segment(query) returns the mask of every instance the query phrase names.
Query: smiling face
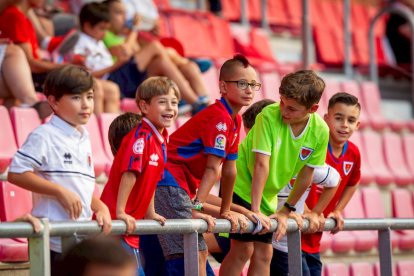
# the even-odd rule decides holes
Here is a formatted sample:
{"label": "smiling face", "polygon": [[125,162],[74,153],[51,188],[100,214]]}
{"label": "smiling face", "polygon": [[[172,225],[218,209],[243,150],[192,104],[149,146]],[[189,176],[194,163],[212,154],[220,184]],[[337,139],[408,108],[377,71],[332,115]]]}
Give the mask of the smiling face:
{"label": "smiling face", "polygon": [[48,97],[49,104],[50,104],[56,115],[71,125],[76,128],[87,123],[94,109],[94,94],[92,88],[91,90],[78,94],[65,94],[58,100],[52,95]]}
{"label": "smiling face", "polygon": [[168,93],[164,95],[155,96],[151,99],[149,103],[143,100],[140,100],[140,108],[142,112],[149,121],[161,132],[162,132],[164,128],[168,128],[173,124],[178,113],[178,99],[176,96],[176,94],[172,88],[170,88]]}
{"label": "smiling face", "polygon": [[292,125],[299,124],[307,121],[310,113],[312,113],[316,111],[318,107],[318,105],[314,105],[309,108],[307,108],[303,105],[298,103],[297,101],[293,99],[287,98],[284,96],[280,95],[280,108],[282,116],[282,119],[284,123]]}
{"label": "smiling face", "polygon": [[244,80],[250,84],[255,83],[259,83],[258,78],[256,72],[253,67],[249,66],[245,68],[242,66],[238,66],[234,69],[233,73],[229,79],[225,79],[220,81],[220,90],[223,96],[228,102],[231,107],[232,107],[233,111],[238,112],[244,106],[250,105],[255,95],[256,91],[255,92],[249,84],[246,89],[240,89],[235,81]]}
{"label": "smiling face", "polygon": [[357,130],[360,124],[359,119],[360,112],[359,108],[355,105],[349,105],[342,103],[337,103],[328,109],[328,113],[324,117],[324,118],[329,127],[330,131],[330,141],[336,144],[342,145],[350,138],[355,130]]}

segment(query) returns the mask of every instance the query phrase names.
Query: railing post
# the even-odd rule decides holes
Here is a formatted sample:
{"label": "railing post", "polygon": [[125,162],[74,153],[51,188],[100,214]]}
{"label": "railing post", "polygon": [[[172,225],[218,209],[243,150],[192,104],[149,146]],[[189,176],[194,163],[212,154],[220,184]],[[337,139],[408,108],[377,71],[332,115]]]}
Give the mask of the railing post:
{"label": "railing post", "polygon": [[267,1],[269,0],[261,0],[261,17],[262,15],[261,23],[261,27],[266,30],[269,30],[269,24],[267,14]]}
{"label": "railing post", "polygon": [[379,259],[381,275],[392,275],[392,256],[391,235],[391,231],[388,227],[388,229],[378,231],[379,247]]}
{"label": "railing post", "polygon": [[248,16],[248,12],[247,7],[248,3],[247,0],[241,0],[240,4],[241,12],[241,23],[243,26],[247,26],[249,25]]}
{"label": "railing post", "polygon": [[38,237],[31,237],[27,240],[29,240],[29,249],[30,271],[30,276],[50,276],[51,272],[50,271],[50,259],[49,236],[49,223],[48,219],[42,219],[43,225],[43,230],[41,233],[42,235]]}
{"label": "railing post", "polygon": [[343,17],[344,35],[344,58],[345,56],[344,63],[344,72],[347,78],[350,79],[352,78],[352,69],[353,71],[352,65],[351,54],[352,44],[351,31],[350,33],[351,25],[350,13],[351,1],[349,0],[345,0],[344,3],[344,13]]}
{"label": "railing post", "polygon": [[310,65],[310,52],[312,40],[311,35],[310,17],[309,15],[310,11],[309,6],[309,0],[302,0],[302,52],[303,68],[305,69],[309,69]]}
{"label": "railing post", "polygon": [[198,241],[198,235],[197,231],[192,233],[186,234],[183,235],[184,243],[184,260],[185,276],[194,276],[199,275],[199,270]]}
{"label": "railing post", "polygon": [[288,259],[289,275],[297,276],[302,275],[302,263],[301,242],[301,234],[299,230],[295,230],[295,231],[287,233],[288,243]]}

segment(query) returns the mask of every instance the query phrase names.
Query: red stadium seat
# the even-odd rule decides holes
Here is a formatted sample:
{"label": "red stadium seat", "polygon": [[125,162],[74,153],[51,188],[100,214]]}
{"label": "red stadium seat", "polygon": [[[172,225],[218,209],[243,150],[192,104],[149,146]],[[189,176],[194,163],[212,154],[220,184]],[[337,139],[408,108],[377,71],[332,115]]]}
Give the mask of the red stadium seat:
{"label": "red stadium seat", "polygon": [[360,262],[362,263],[351,263],[350,266],[350,276],[374,276],[374,272],[373,267],[370,263],[365,263]]}
{"label": "red stadium seat", "polygon": [[[322,95],[321,101],[326,105],[327,108],[329,101],[329,100],[332,96],[338,92],[342,92],[341,91],[340,83],[336,81],[329,79],[325,81],[325,87],[324,91]],[[326,113],[327,109],[326,111],[323,113]]]}
{"label": "red stadium seat", "polygon": [[[378,262],[374,264],[374,275],[377,276],[382,276],[380,270],[380,266]],[[392,266],[392,275],[396,276],[397,274],[396,266],[394,263]]]}
{"label": "red stadium seat", "polygon": [[414,183],[414,177],[407,167],[405,162],[402,141],[400,135],[396,133],[392,132],[385,132],[383,135],[384,155],[386,159],[387,164],[394,176],[395,181],[397,185],[406,185]]}
{"label": "red stadium seat", "polygon": [[272,1],[267,1],[267,18],[270,25],[273,26],[280,27],[278,26],[288,27],[290,24],[289,20],[290,22],[289,15],[285,12],[284,12],[286,9],[285,5],[285,1],[281,0],[274,0]]}
{"label": "red stadium seat", "polygon": [[288,0],[290,1],[285,1],[286,8],[289,20],[290,29],[291,28],[296,29],[300,29],[302,22],[302,1],[300,0]]}
{"label": "red stadium seat", "polygon": [[[365,251],[369,251],[377,245],[377,236],[375,231],[353,231],[351,232],[355,237],[356,242],[355,245],[355,251],[361,252]],[[356,190],[353,196],[347,205],[343,212],[345,218],[357,218],[362,219],[366,217],[365,215],[361,197],[361,192],[358,190]]]}
{"label": "red stadium seat", "polygon": [[111,149],[108,138],[108,134],[110,125],[114,119],[119,115],[115,113],[103,113],[98,116],[98,121],[100,128],[100,132],[102,135],[103,147],[106,154],[110,161],[114,160],[113,159],[113,155],[111,151]]}
{"label": "red stadium seat", "polygon": [[361,132],[357,131],[355,132],[354,132],[350,140],[357,146],[358,146],[361,156],[361,181],[360,179],[361,184],[366,185],[367,185],[373,182],[375,178],[375,175],[371,165],[368,159],[367,152],[363,144],[361,136]]}
{"label": "red stadium seat", "polygon": [[368,113],[366,111],[366,105],[367,105],[362,97],[362,94],[360,90],[361,89],[356,81],[346,81],[341,83],[341,90],[357,97],[359,100],[361,106],[361,110],[359,119],[360,121],[360,128],[363,128],[371,125],[371,123],[368,117]]}
{"label": "red stadium seat", "polygon": [[372,164],[371,168],[375,176],[375,180],[378,185],[387,185],[394,182],[394,178],[388,167],[386,165],[383,150],[382,138],[378,133],[370,131],[363,132],[359,132],[362,134],[362,139],[364,144],[365,152],[367,156],[369,164]]}
{"label": "red stadium seat", "polygon": [[323,253],[327,251],[327,250],[332,248],[333,235],[328,232],[324,232],[324,235],[323,233],[322,238],[320,244],[320,253]]}
{"label": "red stadium seat", "polygon": [[342,231],[332,236],[332,243],[331,248],[334,253],[345,253],[350,251],[354,249],[356,244],[356,240],[354,235],[353,235],[348,231]]}
{"label": "red stadium seat", "polygon": [[29,260],[28,253],[28,244],[20,241],[19,240],[9,239],[0,239],[0,261],[3,262],[25,262]]}
{"label": "red stadium seat", "polygon": [[0,138],[0,174],[4,173],[9,165],[13,156],[17,150],[16,142],[14,137],[13,128],[10,119],[8,111],[5,106],[0,106],[0,123],[2,135],[1,133]]}
{"label": "red stadium seat", "polygon": [[127,98],[123,98],[121,102],[121,110],[124,112],[131,112],[139,114],[141,114],[141,113],[135,101],[135,99]]}
{"label": "red stadium seat", "polygon": [[240,13],[240,0],[221,0],[222,8],[222,16],[226,19],[230,20],[231,21],[239,21],[240,19],[241,14]]}
{"label": "red stadium seat", "polygon": [[[386,218],[385,205],[380,193],[379,189],[375,187],[368,187],[361,189],[362,200],[364,207],[366,218]],[[392,247],[394,248],[398,246],[400,241],[400,234],[394,231],[391,232]],[[407,240],[404,242],[408,248],[411,245],[414,249],[414,236],[412,236],[412,241]]]}
{"label": "red stadium seat", "polygon": [[[412,196],[408,190],[399,188],[400,189],[395,189],[391,191],[392,201],[392,207],[393,217],[402,218],[414,218],[414,209],[413,205]],[[412,249],[412,245],[414,233],[414,230],[401,230],[397,232],[402,233],[400,242],[399,247],[402,250]]]}
{"label": "red stadium seat", "polygon": [[378,86],[373,82],[365,81],[360,84],[361,90],[361,96],[364,103],[364,109],[368,115],[370,119],[370,124],[372,128],[376,130],[380,130],[384,129],[387,125],[386,119],[384,117],[381,108],[381,99],[380,92]]}
{"label": "red stadium seat", "polygon": [[324,29],[320,28],[314,28],[313,32],[317,61],[323,64],[328,66],[337,67],[341,65],[343,61],[343,53],[341,53],[339,48],[337,39],[335,36],[334,31],[328,28]]}
{"label": "red stadium seat", "polygon": [[12,124],[13,124],[16,141],[18,147],[21,147],[30,133],[38,126],[42,123],[41,122],[35,109],[31,108],[25,108],[13,107],[10,111],[10,115]]}
{"label": "red stadium seat", "polygon": [[412,133],[402,134],[403,146],[403,151],[405,155],[405,164],[406,164],[409,171],[413,173],[414,171],[414,154],[412,154],[414,151],[414,134]]}
{"label": "red stadium seat", "polygon": [[262,85],[261,91],[256,93],[261,93],[263,94],[263,98],[266,98],[271,99],[277,102],[279,102],[280,98],[279,93],[280,80],[280,76],[276,73],[268,72],[263,72],[261,73],[260,74],[260,78]]}
{"label": "red stadium seat", "polygon": [[30,191],[23,189],[8,182],[4,181],[0,181],[0,221],[12,221],[24,214],[31,212],[32,206],[32,195]]}
{"label": "red stadium seat", "polygon": [[209,70],[206,72],[202,74],[202,78],[207,89],[208,94],[211,103],[214,103],[216,99],[220,99],[221,97],[219,86],[219,73],[216,68],[215,66],[211,66]]}
{"label": "red stadium seat", "polygon": [[111,165],[111,161],[110,161],[105,153],[102,140],[102,136],[100,132],[97,119],[93,113],[86,125],[86,127],[89,133],[90,138],[92,147],[92,152],[94,163],[95,176],[98,177],[105,172],[106,167]]}
{"label": "red stadium seat", "polygon": [[233,56],[235,52],[235,48],[234,44],[231,30],[229,22],[221,18],[215,16],[209,15],[208,18],[211,24],[212,28],[212,33],[214,37],[218,57],[227,59]]}
{"label": "red stadium seat", "polygon": [[346,264],[340,263],[327,263],[325,266],[324,273],[325,271],[325,276],[347,276],[351,275],[349,273],[348,267]]}
{"label": "red stadium seat", "polygon": [[397,268],[397,270],[398,276],[409,276],[413,275],[414,267],[414,261],[410,260],[406,260],[404,261],[398,261],[396,266]]}

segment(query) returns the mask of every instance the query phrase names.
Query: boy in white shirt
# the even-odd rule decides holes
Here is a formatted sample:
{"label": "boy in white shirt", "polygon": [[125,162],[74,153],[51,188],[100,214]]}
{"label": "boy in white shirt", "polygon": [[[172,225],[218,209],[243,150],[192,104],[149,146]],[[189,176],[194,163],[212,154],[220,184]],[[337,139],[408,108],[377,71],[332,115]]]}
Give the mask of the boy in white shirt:
{"label": "boy in white shirt", "polygon": [[[32,215],[41,218],[47,218],[51,221],[75,220],[80,221],[91,220],[94,211],[98,225],[103,226],[103,232],[108,234],[111,230],[111,220],[108,208],[101,200],[93,195],[95,180],[91,146],[88,133],[84,126],[88,121],[93,111],[94,102],[93,77],[89,72],[78,66],[68,65],[52,71],[48,74],[45,84],[44,92],[54,113],[50,121],[36,128],[29,136],[23,145],[14,156],[8,174],[8,181],[16,185],[33,192],[33,204]],[[61,242],[58,237],[52,237],[50,241],[52,270],[62,251]]]}

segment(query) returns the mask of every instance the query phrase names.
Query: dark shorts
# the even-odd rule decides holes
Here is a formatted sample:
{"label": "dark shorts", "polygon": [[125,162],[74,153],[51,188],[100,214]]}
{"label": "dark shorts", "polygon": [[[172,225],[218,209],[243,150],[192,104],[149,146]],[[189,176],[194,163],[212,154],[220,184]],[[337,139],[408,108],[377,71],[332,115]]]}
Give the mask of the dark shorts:
{"label": "dark shorts", "polygon": [[32,73],[32,77],[34,86],[35,87],[35,91],[39,92],[43,92],[44,87],[44,83],[48,74],[49,73]]}
{"label": "dark shorts", "polygon": [[[155,193],[155,209],[157,213],[163,216],[167,219],[192,219],[192,203],[186,191],[179,187],[171,186],[158,186]],[[184,249],[183,234],[160,234],[158,237],[164,255],[166,259],[174,258],[184,254]],[[202,234],[198,234],[198,245],[199,251],[203,251],[208,250]]]}
{"label": "dark shorts", "polygon": [[287,276],[289,275],[288,262],[288,253],[274,249],[273,250],[273,254],[270,267],[270,275],[275,276]]}
{"label": "dark shorts", "polygon": [[[262,235],[246,233],[242,234],[232,233],[229,235],[230,239],[247,242],[262,242],[267,244],[271,244],[272,242],[272,238],[273,234],[274,233],[270,232]],[[237,194],[233,193],[233,203],[244,207],[249,210],[251,209],[251,204],[247,202],[238,196]]]}
{"label": "dark shorts", "polygon": [[131,60],[115,71],[109,74],[108,79],[118,84],[123,97],[130,98],[135,98],[137,88],[142,82],[148,78],[148,75],[146,71],[139,71],[135,62],[131,58]]}
{"label": "dark shorts", "polygon": [[304,276],[321,276],[322,272],[322,263],[320,259],[320,254],[318,253],[309,253],[302,251],[302,271]]}

